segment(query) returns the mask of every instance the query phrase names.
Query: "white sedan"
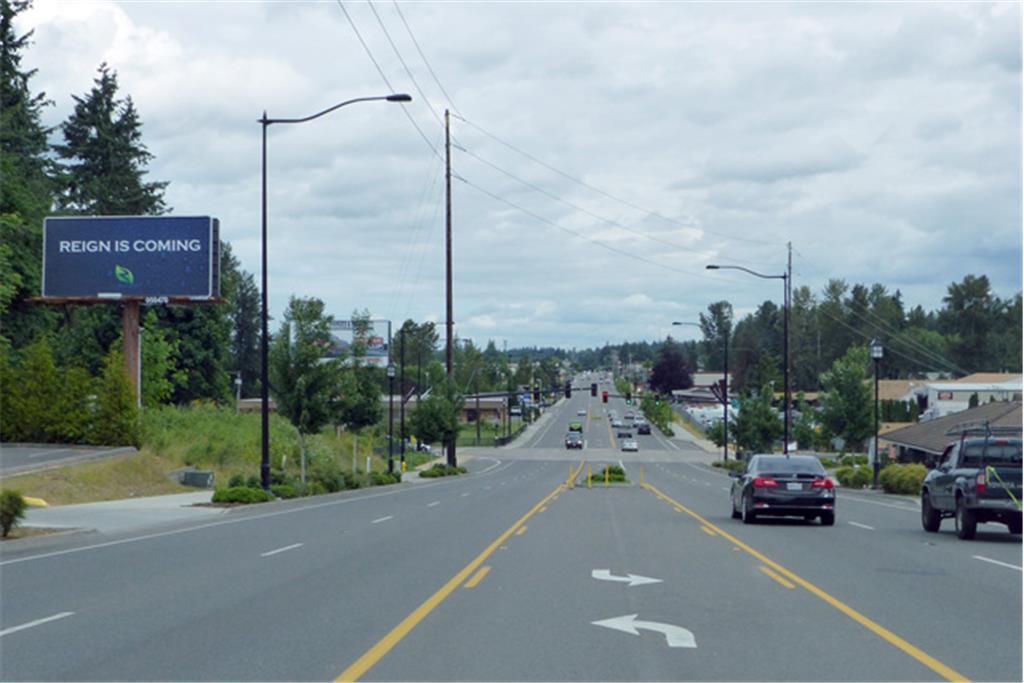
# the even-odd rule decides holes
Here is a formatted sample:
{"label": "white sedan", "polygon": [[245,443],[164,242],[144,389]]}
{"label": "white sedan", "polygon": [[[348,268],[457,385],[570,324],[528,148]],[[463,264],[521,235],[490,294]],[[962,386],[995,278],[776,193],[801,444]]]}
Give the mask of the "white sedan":
{"label": "white sedan", "polygon": [[624,440],[621,445],[621,451],[629,451],[638,452],[638,445],[637,441],[631,439],[629,440]]}
{"label": "white sedan", "polygon": [[581,409],[577,411],[577,415],[580,416],[586,416],[587,414],[587,410],[585,409]]}

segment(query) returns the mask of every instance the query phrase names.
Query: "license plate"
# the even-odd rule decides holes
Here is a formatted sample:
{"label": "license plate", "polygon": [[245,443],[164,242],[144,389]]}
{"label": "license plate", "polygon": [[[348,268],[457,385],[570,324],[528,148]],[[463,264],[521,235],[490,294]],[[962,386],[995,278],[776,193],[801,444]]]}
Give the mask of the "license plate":
{"label": "license plate", "polygon": [[787,482],[787,490],[802,490],[803,488],[802,484],[797,482]]}

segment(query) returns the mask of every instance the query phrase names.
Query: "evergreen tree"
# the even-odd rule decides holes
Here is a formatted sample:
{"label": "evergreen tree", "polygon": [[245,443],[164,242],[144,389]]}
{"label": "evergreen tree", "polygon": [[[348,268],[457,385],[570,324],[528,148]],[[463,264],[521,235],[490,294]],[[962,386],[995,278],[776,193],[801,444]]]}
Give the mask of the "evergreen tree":
{"label": "evergreen tree", "polygon": [[784,428],[782,420],[777,412],[772,406],[772,389],[765,385],[759,392],[740,402],[740,408],[734,419],[731,431],[738,448],[745,453],[770,453],[776,440],[783,436]]}
{"label": "evergreen tree", "polygon": [[823,426],[829,435],[842,437],[849,448],[859,448],[873,432],[873,396],[870,384],[864,381],[868,376],[869,361],[867,348],[863,346],[850,347],[844,356],[834,362],[831,369],[822,375],[823,394],[820,417]]}
{"label": "evergreen tree", "polygon": [[135,394],[124,372],[124,363],[121,351],[116,346],[105,356],[103,371],[99,384],[91,443],[114,446],[140,445],[140,430],[139,417]]}
{"label": "evergreen tree", "polygon": [[65,443],[88,443],[93,432],[93,413],[91,407],[92,396],[95,392],[95,380],[83,367],[70,367],[63,369],[57,394],[57,402],[53,410],[54,425],[53,429],[56,440]]}
{"label": "evergreen tree", "polygon": [[261,294],[255,283],[253,274],[242,270],[239,283],[231,303],[231,321],[232,325],[231,344],[231,369],[242,379],[241,396],[255,396],[259,394],[260,376]]}
{"label": "evergreen tree", "polygon": [[11,382],[4,388],[6,408],[5,413],[4,438],[15,441],[38,442],[51,442],[54,424],[54,407],[57,403],[59,394],[58,375],[49,341],[44,336],[21,350],[19,361],[11,374]]}
{"label": "evergreen tree", "polygon": [[12,341],[14,348],[20,348],[51,329],[56,316],[48,307],[29,304],[27,298],[40,294],[42,238],[42,220],[53,205],[54,187],[53,182],[54,168],[48,156],[47,129],[41,122],[42,111],[52,104],[43,92],[32,94],[29,82],[36,72],[22,67],[22,54],[31,43],[32,31],[19,35],[14,28],[15,18],[32,6],[28,0],[0,0],[0,319],[0,334]]}
{"label": "evergreen tree", "polygon": [[60,126],[65,142],[54,147],[63,162],[60,203],[64,210],[87,215],[159,215],[167,210],[162,196],[168,182],[145,182],[146,167],[153,157],[142,142],[142,123],[130,96],[119,100],[117,74],[104,63],[99,68],[92,90],[85,96],[72,96],[76,103],[73,114]]}
{"label": "evergreen tree", "polygon": [[725,345],[731,334],[733,312],[732,305],[727,301],[722,300],[708,305],[708,314],[701,313],[699,316],[701,329],[704,335],[704,361],[701,366],[705,372],[721,372],[723,369]]}
{"label": "evergreen tree", "polygon": [[671,337],[668,337],[658,353],[658,357],[652,368],[649,383],[650,388],[654,391],[661,394],[670,395],[673,390],[682,390],[690,388],[693,384],[689,370],[684,363],[680,353]]}

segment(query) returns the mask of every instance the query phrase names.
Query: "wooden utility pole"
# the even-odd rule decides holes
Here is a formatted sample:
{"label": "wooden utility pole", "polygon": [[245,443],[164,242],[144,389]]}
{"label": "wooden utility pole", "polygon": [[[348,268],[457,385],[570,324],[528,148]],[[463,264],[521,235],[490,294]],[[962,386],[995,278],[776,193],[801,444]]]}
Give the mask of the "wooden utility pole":
{"label": "wooden utility pole", "polygon": [[[452,280],[452,228],[451,187],[450,137],[449,110],[445,109],[445,146],[446,168],[446,338],[446,373],[449,381],[454,381],[453,370],[453,303]],[[452,439],[447,445],[447,463],[453,467],[457,465],[456,454],[456,439]]]}

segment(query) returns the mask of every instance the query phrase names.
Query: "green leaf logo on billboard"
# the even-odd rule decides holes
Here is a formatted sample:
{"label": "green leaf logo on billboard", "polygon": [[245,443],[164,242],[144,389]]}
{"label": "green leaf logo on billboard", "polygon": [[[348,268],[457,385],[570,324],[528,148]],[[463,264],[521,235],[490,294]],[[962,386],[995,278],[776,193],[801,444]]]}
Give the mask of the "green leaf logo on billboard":
{"label": "green leaf logo on billboard", "polygon": [[134,284],[134,275],[130,270],[119,265],[115,265],[115,276],[118,281],[123,284]]}

